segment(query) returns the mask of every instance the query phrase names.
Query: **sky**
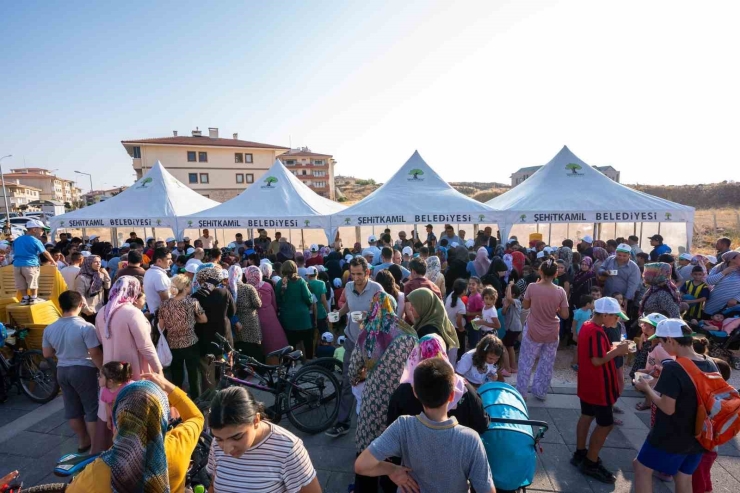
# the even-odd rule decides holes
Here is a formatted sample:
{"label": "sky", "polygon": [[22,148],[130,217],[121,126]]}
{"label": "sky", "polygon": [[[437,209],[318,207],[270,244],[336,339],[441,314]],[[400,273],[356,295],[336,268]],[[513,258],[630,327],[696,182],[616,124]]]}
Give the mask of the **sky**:
{"label": "sky", "polygon": [[[448,181],[509,181],[509,175],[520,167],[546,164],[565,144],[589,165],[611,165],[620,170],[623,183],[690,184],[740,179],[737,155],[740,107],[740,70],[737,65],[739,3],[721,1],[699,4],[686,2],[500,1],[347,1],[213,2],[169,1],[151,2],[14,2],[4,5],[0,33],[0,156],[14,155],[2,161],[3,170],[24,165],[58,170],[56,174],[74,180],[76,170],[92,174],[94,188],[109,188],[134,182],[133,168],[120,140],[189,134],[194,128],[218,127],[222,137],[238,132],[241,139],[284,146],[304,146],[336,157],[336,173],[385,181],[416,151]],[[88,177],[79,177],[79,187],[89,189]]]}

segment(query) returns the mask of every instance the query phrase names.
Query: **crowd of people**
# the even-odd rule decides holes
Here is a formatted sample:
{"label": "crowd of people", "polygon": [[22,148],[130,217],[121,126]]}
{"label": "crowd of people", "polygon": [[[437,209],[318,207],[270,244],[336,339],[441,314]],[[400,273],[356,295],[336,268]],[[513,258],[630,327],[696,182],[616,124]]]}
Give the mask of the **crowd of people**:
{"label": "crowd of people", "polygon": [[[269,354],[289,344],[302,350],[306,360],[329,355],[342,361],[342,384],[338,422],[325,433],[333,438],[347,434],[354,414],[357,424],[354,492],[407,491],[496,491],[480,436],[489,423],[476,389],[487,382],[511,380],[523,397],[546,400],[558,351],[577,344],[572,360],[582,407],[573,462],[583,474],[611,484],[615,477],[598,455],[621,410],[614,405],[624,389],[627,355],[635,354],[629,375],[646,398],[637,409],[652,410],[655,425],[635,462],[636,482],[647,490],[653,470],[675,480],[678,492],[689,491],[695,469],[708,476],[712,451],[701,450],[692,434],[697,401],[672,357],[695,359],[701,371],[716,371],[727,366],[692,348],[694,331],[734,330],[740,310],[740,254],[726,237],[717,241],[717,256],[682,254],[676,259],[659,234],[650,238],[652,251],[642,252],[637,236],[604,241],[585,236],[576,244],[567,238],[557,248],[540,241],[523,244],[515,237],[500,241],[488,227],[471,237],[447,224],[439,236],[429,224],[424,239],[401,231],[395,240],[388,230],[352,247],[312,245],[300,252],[277,232],[273,240],[263,229],[253,241],[239,235],[223,249],[206,229],[198,239],[139,239],[135,233],[118,249],[94,236],[85,240],[63,236],[55,243],[45,242],[42,229],[29,224],[27,235],[0,245],[5,264],[15,266],[16,282],[26,304],[42,303],[37,294],[40,265],[57,265],[69,288],[58,300],[65,314],[44,332],[44,354],[57,356],[66,417],[78,437],[80,450],[107,451],[73,483],[82,491],[130,491],[135,481],[160,485],[146,491],[174,491],[183,480],[181,463],[203,427],[203,418],[191,402],[216,384],[211,344],[219,333],[244,354],[271,365],[278,362]],[[264,491],[320,491],[314,468],[299,438],[263,419],[259,403],[243,388],[217,392],[208,419],[215,440],[209,462],[215,492],[241,491],[259,483]],[[171,415],[180,415],[188,430],[152,432]],[[166,380],[158,352],[158,337],[164,337],[171,353]],[[121,434],[121,427],[149,426],[147,433]],[[129,457],[124,452],[133,439],[144,455]],[[139,462],[149,452],[159,460]],[[593,420],[597,428],[585,442]],[[127,474],[110,474],[124,467]]]}

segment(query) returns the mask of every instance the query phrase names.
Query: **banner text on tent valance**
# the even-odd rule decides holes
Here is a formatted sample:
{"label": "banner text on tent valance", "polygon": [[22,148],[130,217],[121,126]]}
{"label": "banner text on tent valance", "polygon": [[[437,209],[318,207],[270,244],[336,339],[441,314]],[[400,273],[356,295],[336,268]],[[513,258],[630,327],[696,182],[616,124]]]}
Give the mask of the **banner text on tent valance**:
{"label": "banner text on tent valance", "polygon": [[[564,222],[638,222],[667,221],[671,220],[671,214],[665,214],[665,217],[661,217],[657,212],[597,212],[593,213],[573,212],[568,213],[536,213],[531,217],[534,223],[543,222],[551,223]],[[527,214],[522,214],[519,218],[521,222],[528,222],[528,218]]]}
{"label": "banner text on tent valance", "polygon": [[[433,223],[437,224],[448,223],[471,223],[473,220],[471,215],[467,214],[418,214],[408,218],[403,215],[357,216],[357,225],[393,224],[398,223],[402,224],[421,223]],[[350,219],[346,218],[344,223],[349,224]]]}
{"label": "banner text on tent valance", "polygon": [[209,228],[237,228],[241,227],[246,228],[298,228],[304,226],[297,219],[270,219],[218,220],[199,220],[192,223],[188,222],[188,227]]}

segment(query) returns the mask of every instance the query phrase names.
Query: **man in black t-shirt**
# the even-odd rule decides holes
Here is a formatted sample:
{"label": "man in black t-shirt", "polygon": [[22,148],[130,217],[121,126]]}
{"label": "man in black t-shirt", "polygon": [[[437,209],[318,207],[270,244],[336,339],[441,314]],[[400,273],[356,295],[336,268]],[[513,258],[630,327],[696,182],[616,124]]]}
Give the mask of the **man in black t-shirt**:
{"label": "man in black t-shirt", "polygon": [[[633,464],[635,472],[635,490],[641,493],[652,493],[652,474],[654,470],[674,478],[675,493],[690,493],[692,489],[692,475],[700,463],[702,456],[706,451],[694,437],[697,408],[696,389],[687,373],[677,361],[667,360],[663,362],[663,370],[653,390],[645,380],[636,380],[635,387],[646,395],[657,407],[655,424]],[[658,338],[667,353],[678,358],[688,358],[704,372],[717,372],[717,368],[712,360],[693,351],[692,343],[692,331],[682,319],[667,319],[659,322],[655,334],[648,339]]]}

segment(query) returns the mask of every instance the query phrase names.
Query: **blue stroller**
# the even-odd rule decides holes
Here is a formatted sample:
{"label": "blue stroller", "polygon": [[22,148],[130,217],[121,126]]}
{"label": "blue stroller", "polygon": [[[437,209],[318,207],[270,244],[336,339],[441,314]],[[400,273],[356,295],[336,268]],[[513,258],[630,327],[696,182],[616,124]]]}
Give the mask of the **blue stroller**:
{"label": "blue stroller", "polygon": [[[490,382],[483,385],[478,389],[484,408],[490,419],[490,423],[487,430],[481,437],[487,453],[494,483],[498,491],[519,491],[520,487],[524,491],[533,481],[536,468],[536,446],[547,430],[549,425],[545,422],[529,420],[528,410],[525,402],[517,390],[509,384],[501,382]],[[534,427],[539,428],[535,434]]]}

